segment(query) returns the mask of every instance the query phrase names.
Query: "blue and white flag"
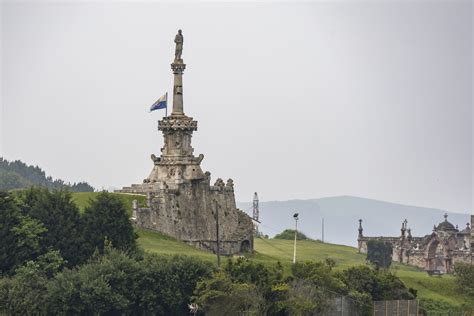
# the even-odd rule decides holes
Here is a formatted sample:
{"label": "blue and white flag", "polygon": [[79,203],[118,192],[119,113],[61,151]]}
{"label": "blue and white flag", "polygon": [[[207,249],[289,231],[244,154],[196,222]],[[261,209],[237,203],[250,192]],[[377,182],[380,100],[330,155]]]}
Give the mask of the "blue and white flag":
{"label": "blue and white flag", "polygon": [[160,97],[150,108],[150,112],[155,110],[162,109],[167,109],[167,92],[166,94]]}

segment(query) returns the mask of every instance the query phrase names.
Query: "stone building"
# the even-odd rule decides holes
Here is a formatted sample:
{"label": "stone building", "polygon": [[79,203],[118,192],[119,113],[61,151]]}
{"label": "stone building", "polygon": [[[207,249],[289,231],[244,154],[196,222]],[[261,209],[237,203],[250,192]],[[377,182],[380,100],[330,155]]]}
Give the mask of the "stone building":
{"label": "stone building", "polygon": [[400,236],[396,237],[368,237],[363,235],[362,220],[359,220],[358,248],[361,253],[367,253],[367,242],[370,240],[381,240],[389,243],[393,246],[392,260],[398,262],[416,266],[428,270],[438,270],[444,273],[451,273],[455,262],[474,263],[474,215],[471,215],[471,223],[467,223],[465,229],[460,230],[447,220],[448,215],[444,214],[445,220],[434,226],[432,233],[421,237],[414,237],[411,233],[411,229],[407,227],[407,219],[402,223]]}
{"label": "stone building", "polygon": [[219,178],[211,185],[211,172],[202,172],[201,165],[204,155],[200,154],[196,158],[191,142],[193,132],[197,130],[197,121],[185,114],[183,108],[183,83],[182,78],[186,65],[181,57],[183,41],[181,30],[176,37],[176,53],[174,61],[171,66],[174,76],[173,106],[171,115],[164,117],[158,121],[158,130],[163,133],[164,141],[160,156],[151,155],[153,166],[151,173],[139,184],[133,184],[129,187],[125,187],[116,192],[142,194],[147,195],[147,207],[140,207],[134,202],[134,219],[138,227],[160,232],[197,247],[203,249],[228,255],[253,250],[253,242],[254,226],[251,218],[244,212],[237,209],[234,194],[234,184],[232,178],[225,181]]}

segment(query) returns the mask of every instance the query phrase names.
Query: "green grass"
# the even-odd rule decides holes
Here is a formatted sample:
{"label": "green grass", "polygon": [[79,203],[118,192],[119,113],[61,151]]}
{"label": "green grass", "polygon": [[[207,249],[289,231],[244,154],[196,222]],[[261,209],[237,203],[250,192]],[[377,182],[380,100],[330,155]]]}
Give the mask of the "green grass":
{"label": "green grass", "polygon": [[[440,277],[431,277],[425,272],[415,267],[394,263],[391,270],[408,286],[418,290],[418,299],[429,299],[449,304],[457,307],[469,303],[469,299],[456,290],[454,277],[447,275]],[[323,243],[318,241],[302,240],[297,243],[297,260],[322,260],[330,258],[336,261],[336,269],[343,269],[357,265],[365,264],[365,255],[357,253],[357,249],[353,247]],[[199,250],[184,243],[155,232],[139,230],[139,244],[147,251],[162,254],[184,254],[198,257],[215,264],[216,258],[214,254]],[[252,260],[265,264],[273,264],[280,261],[288,273],[291,266],[293,255],[293,241],[287,240],[265,239],[255,239],[255,253],[247,257]]]}
{"label": "green grass", "polygon": [[216,261],[215,255],[211,253],[199,250],[197,248],[190,246],[185,243],[164,235],[158,233],[145,230],[138,230],[139,239],[138,240],[139,245],[149,252],[160,254],[171,254],[169,255],[182,254],[198,257],[202,259],[214,262]]}
{"label": "green grass", "polygon": [[[467,297],[457,291],[454,277],[447,275],[440,277],[431,277],[425,272],[415,267],[394,263],[391,269],[407,286],[418,290],[418,299],[427,299],[442,303],[446,303],[456,307],[471,303]],[[352,247],[325,243],[319,241],[301,240],[297,244],[297,260],[322,260],[329,258],[335,260],[337,269],[343,269],[357,265],[365,264],[365,255],[357,253],[357,249]],[[138,242],[146,251],[161,254],[183,254],[200,258],[212,264],[216,264],[216,258],[214,254],[199,250],[182,242],[156,232],[138,230],[139,237]],[[273,264],[280,261],[288,273],[290,269],[293,256],[293,241],[277,239],[259,239],[254,240],[255,252],[248,256],[251,260],[265,264]],[[120,197],[131,213],[132,200],[137,199],[140,205],[146,204],[146,196],[140,195],[113,193]],[[89,200],[99,193],[73,193],[73,199],[82,211],[87,205]]]}
{"label": "green grass", "polygon": [[[73,200],[78,206],[81,212],[83,212],[85,208],[89,204],[89,200],[92,199],[100,193],[98,192],[76,192],[72,194]],[[117,196],[123,201],[129,212],[131,215],[132,209],[132,201],[137,200],[140,206],[146,205],[146,196],[142,195],[129,194],[119,193],[110,193]]]}

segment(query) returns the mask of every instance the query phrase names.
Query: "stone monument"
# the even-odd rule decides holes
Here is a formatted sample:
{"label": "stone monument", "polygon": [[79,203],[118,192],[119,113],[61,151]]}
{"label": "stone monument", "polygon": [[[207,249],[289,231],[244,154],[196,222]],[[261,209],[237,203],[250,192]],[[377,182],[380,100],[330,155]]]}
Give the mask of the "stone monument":
{"label": "stone monument", "polygon": [[183,36],[180,29],[175,38],[176,47],[174,62],[170,65],[174,75],[173,106],[171,115],[158,121],[158,130],[163,133],[164,141],[160,156],[152,155],[153,168],[149,176],[140,184],[133,184],[129,187],[125,187],[116,192],[142,194],[147,195],[147,207],[140,207],[134,202],[134,220],[138,227],[160,232],[202,249],[217,252],[217,245],[219,240],[219,253],[228,255],[253,250],[253,233],[254,228],[252,220],[248,215],[236,207],[233,179],[229,179],[225,182],[219,178],[211,185],[211,172],[203,172],[200,165],[205,155],[194,156],[194,150],[191,144],[192,133],[197,130],[197,122],[183,112],[183,82],[182,78],[186,65],[182,60],[183,42]]}

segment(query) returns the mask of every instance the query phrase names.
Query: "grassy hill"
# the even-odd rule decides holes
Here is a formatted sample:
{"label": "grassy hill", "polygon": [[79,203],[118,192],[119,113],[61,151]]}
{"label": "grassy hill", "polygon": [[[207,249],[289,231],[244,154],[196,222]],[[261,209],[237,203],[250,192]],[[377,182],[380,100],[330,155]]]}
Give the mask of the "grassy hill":
{"label": "grassy hill", "polygon": [[[403,280],[407,287],[411,287],[418,290],[418,297],[421,299],[430,299],[435,301],[442,302],[455,306],[460,306],[468,303],[468,298],[457,292],[455,282],[453,276],[432,277],[428,276],[427,273],[417,268],[399,264],[393,264],[392,271]],[[331,258],[335,260],[337,264],[337,269],[342,269],[357,265],[365,264],[365,255],[357,254],[357,249],[347,246],[322,243],[318,241],[303,240],[298,242],[297,247],[297,260],[323,260],[327,258]],[[216,260],[216,256],[210,253],[198,250],[184,243],[154,232],[139,230],[139,244],[147,251],[163,254],[184,254],[201,258],[215,264]],[[270,264],[280,261],[288,272],[291,266],[293,251],[293,242],[289,240],[263,239],[255,239],[255,254],[248,256],[253,260],[266,264]]]}
{"label": "grassy hill", "polygon": [[[439,303],[445,303],[454,306],[459,306],[470,303],[468,298],[456,291],[455,279],[451,276],[431,277],[425,272],[417,268],[394,263],[391,268],[394,273],[403,280],[407,287],[416,288],[419,299],[430,299]],[[352,247],[326,243],[310,240],[300,240],[297,245],[297,260],[323,260],[330,257],[336,261],[337,269],[343,269],[356,265],[365,264],[365,255],[357,253],[357,249]],[[139,237],[138,242],[141,247],[147,251],[162,254],[183,254],[200,258],[214,264],[216,263],[216,256],[208,252],[201,251],[184,243],[158,233],[144,230],[138,230]],[[255,253],[247,257],[263,264],[271,264],[280,261],[288,272],[291,266],[293,253],[293,240],[265,239],[257,238],[255,242]],[[141,205],[145,204],[146,197],[140,195],[122,194],[117,194],[124,202],[131,212],[132,200],[137,199]],[[82,211],[87,203],[96,193],[74,193],[73,197]]]}
{"label": "grassy hill", "polygon": [[60,179],[54,179],[50,176],[47,176],[45,172],[40,167],[26,164],[19,160],[9,161],[0,156],[0,190],[3,190],[7,191],[27,188],[33,186],[45,187],[49,189],[58,189],[67,188],[74,192],[90,192],[94,191],[94,188],[86,182],[68,183]]}

